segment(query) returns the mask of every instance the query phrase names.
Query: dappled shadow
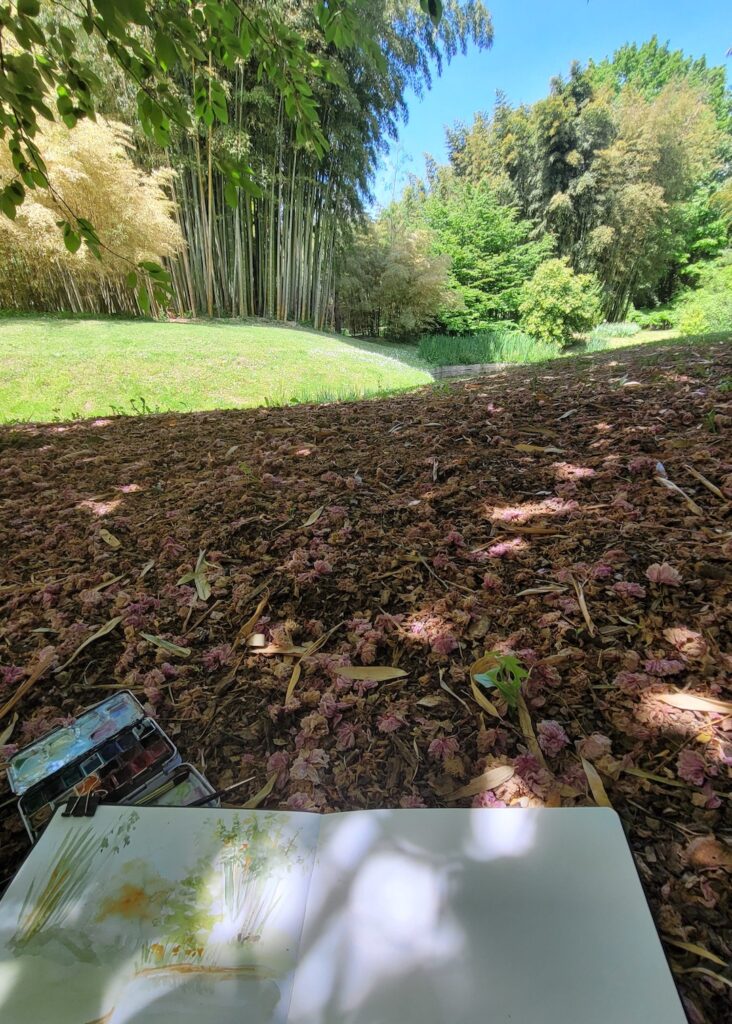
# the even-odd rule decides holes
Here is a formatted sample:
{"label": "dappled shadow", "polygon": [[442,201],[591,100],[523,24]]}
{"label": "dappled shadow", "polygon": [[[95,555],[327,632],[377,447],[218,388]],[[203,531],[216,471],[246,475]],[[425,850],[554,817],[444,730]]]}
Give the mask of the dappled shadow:
{"label": "dappled shadow", "polygon": [[[528,707],[534,723],[558,721],[572,742],[549,760],[551,771],[591,802],[573,746],[595,732],[609,738],[616,763],[675,779],[680,745],[690,743],[722,771],[716,748],[678,731],[681,712],[646,718],[647,697],[617,688],[620,671],[645,673],[645,660],[680,660],[677,673],[646,684],[658,692],[681,688],[723,696],[725,614],[729,604],[725,469],[730,370],[729,347],[642,347],[634,360],[630,349],[512,371],[507,375],[385,400],[343,406],[221,412],[114,419],[101,428],[83,424],[0,429],[1,539],[5,556],[0,609],[4,623],[2,664],[25,670],[47,644],[57,648],[59,664],[102,624],[121,614],[126,623],[82,652],[63,679],[50,675],[24,697],[12,742],[26,738],[25,726],[74,712],[122,683],[153,694],[162,727],[175,730],[178,746],[219,784],[256,770],[263,785],[271,755],[288,754],[271,805],[298,802],[331,809],[396,805],[402,798],[438,806],[452,788],[483,771],[486,756],[513,762],[527,748],[514,711],[494,722],[472,700],[465,671],[475,657],[500,645],[535,665]],[[602,778],[626,823],[655,912],[667,901],[690,937],[725,955],[715,932],[723,926],[723,903],[697,913],[674,865],[675,843],[718,827],[723,809],[705,806],[700,787],[666,785],[600,766]],[[265,595],[255,627],[266,639],[304,644],[342,623],[318,657],[305,660],[291,709],[281,707],[294,662],[241,647],[227,652]],[[341,687],[327,659],[341,656],[359,664],[398,665],[407,676],[370,687]],[[680,625],[704,634],[707,658],[678,657],[663,631]],[[207,551],[212,598],[205,602],[178,581],[195,566],[199,550]],[[289,774],[299,750],[320,747],[330,760],[311,778]],[[21,841],[5,809],[0,876],[17,864]],[[140,629],[186,646],[189,657],[169,657],[141,643]],[[666,562],[679,571],[678,585],[651,583],[648,566]],[[522,782],[506,798],[527,803],[543,799]],[[455,741],[453,763],[430,747],[446,737]],[[658,462],[683,494],[658,484]],[[121,542],[115,549],[100,537],[100,525]],[[121,499],[108,515],[96,512]]]}

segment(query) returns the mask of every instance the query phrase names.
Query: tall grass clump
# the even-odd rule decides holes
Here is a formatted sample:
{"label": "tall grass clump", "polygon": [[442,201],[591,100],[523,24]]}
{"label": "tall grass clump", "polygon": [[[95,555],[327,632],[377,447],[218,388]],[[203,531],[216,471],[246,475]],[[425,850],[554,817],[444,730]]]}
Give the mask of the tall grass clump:
{"label": "tall grass clump", "polygon": [[473,336],[457,337],[442,335],[426,336],[419,341],[418,355],[430,365],[443,366],[485,363],[534,363],[556,358],[559,354],[558,347],[546,342],[538,341],[529,335],[513,330],[484,331]]}
{"label": "tall grass clump", "polygon": [[630,321],[613,323],[603,322],[593,329],[589,337],[588,341],[599,340],[607,340],[631,337],[640,332],[641,328],[640,324]]}

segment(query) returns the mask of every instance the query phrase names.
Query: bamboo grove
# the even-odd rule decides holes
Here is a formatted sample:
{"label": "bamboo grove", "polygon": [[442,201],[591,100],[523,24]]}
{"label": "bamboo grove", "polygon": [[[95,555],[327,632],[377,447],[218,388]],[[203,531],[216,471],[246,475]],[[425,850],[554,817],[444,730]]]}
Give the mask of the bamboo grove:
{"label": "bamboo grove", "polygon": [[[298,97],[318,123],[309,134],[274,65],[269,72],[256,57],[231,61],[192,59],[186,69],[179,62],[171,73],[171,89],[184,107],[198,116],[170,120],[169,137],[140,130],[140,95],[94,36],[81,42],[102,83],[96,109],[101,145],[105,129],[120,122],[130,127],[131,143],[118,157],[121,177],[131,179],[139,168],[148,175],[148,209],[141,222],[137,208],[117,216],[130,225],[126,251],[106,244],[102,272],[75,271],[50,241],[41,277],[34,271],[39,252],[23,239],[32,236],[34,200],[19,207],[12,226],[0,225],[17,256],[0,291],[0,303],[7,308],[40,308],[133,313],[140,310],[138,294],[125,284],[131,263],[164,262],[172,278],[167,310],[180,316],[263,317],[308,322],[320,328],[333,322],[335,275],[342,246],[364,214],[373,167],[406,111],[405,94],[409,87],[420,94],[443,65],[470,42],[486,48],[492,42],[491,16],[479,0],[451,0],[443,5],[438,29],[427,16],[420,0],[387,0],[386,4],[357,3],[363,45],[337,46],[322,32],[313,0],[251,0],[250,4],[227,4],[227,26],[235,38],[246,29],[249,12],[261,9],[281,27],[286,38],[297,40],[307,58],[297,66]],[[159,224],[161,215],[170,223],[156,238],[149,237],[145,222]],[[61,217],[66,215],[55,194],[41,202]],[[232,168],[244,166],[248,172],[232,187]],[[94,192],[94,165],[85,167],[85,181]],[[73,155],[75,128],[68,128],[68,148]],[[132,257],[125,263],[110,252]],[[67,18],[62,6],[54,16]],[[161,311],[152,298],[152,313]]]}

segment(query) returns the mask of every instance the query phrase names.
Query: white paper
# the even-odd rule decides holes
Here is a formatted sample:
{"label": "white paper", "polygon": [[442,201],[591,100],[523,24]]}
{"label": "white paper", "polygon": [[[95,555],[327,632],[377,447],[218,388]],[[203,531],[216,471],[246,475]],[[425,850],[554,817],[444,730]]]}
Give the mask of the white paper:
{"label": "white paper", "polygon": [[405,1024],[686,1024],[617,814],[607,809],[484,809],[362,811],[323,816],[290,812],[105,806],[89,819],[55,817],[0,902],[0,1021],[4,1024]]}

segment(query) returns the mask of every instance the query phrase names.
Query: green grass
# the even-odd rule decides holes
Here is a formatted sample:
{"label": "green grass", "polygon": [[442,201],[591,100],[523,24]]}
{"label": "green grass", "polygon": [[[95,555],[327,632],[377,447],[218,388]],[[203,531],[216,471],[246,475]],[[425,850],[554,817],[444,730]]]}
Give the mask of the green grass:
{"label": "green grass", "polygon": [[555,357],[560,353],[555,346],[537,341],[533,338],[517,331],[507,330],[501,331],[497,330],[464,337],[456,337],[444,335],[433,335],[421,339],[418,349],[419,356],[433,366],[444,366],[486,363],[517,363],[521,364],[544,361]]}
{"label": "green grass", "polygon": [[212,321],[183,323],[42,316],[0,317],[0,421],[48,421],[131,413],[202,410],[288,404],[292,402],[345,400],[404,390],[432,381],[414,346],[372,343],[298,328],[255,322]]}

